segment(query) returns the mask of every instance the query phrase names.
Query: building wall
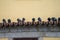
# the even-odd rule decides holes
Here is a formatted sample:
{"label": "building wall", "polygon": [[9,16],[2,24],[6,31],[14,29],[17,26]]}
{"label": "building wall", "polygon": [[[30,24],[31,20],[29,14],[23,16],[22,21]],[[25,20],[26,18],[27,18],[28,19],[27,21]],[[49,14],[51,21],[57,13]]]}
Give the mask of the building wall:
{"label": "building wall", "polygon": [[0,38],[0,40],[8,40],[8,38]]}
{"label": "building wall", "polygon": [[55,38],[57,37],[53,38],[55,37],[44,37],[43,40],[60,40],[60,38]]}
{"label": "building wall", "polygon": [[29,20],[30,22],[32,17],[38,18],[36,17],[40,17],[44,20],[48,19],[46,18],[48,17],[52,17],[52,16],[56,17],[60,17],[60,0],[0,0],[0,23],[2,19],[5,18],[7,19],[10,18],[13,20],[11,21],[16,21],[17,18],[20,18],[25,17],[27,21]]}

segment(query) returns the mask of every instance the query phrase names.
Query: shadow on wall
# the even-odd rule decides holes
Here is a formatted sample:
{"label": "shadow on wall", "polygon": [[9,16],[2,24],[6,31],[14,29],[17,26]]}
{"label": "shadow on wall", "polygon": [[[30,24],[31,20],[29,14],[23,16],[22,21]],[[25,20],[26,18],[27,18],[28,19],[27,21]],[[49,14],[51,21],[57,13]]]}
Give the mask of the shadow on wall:
{"label": "shadow on wall", "polygon": [[38,38],[15,38],[12,40],[38,40]]}

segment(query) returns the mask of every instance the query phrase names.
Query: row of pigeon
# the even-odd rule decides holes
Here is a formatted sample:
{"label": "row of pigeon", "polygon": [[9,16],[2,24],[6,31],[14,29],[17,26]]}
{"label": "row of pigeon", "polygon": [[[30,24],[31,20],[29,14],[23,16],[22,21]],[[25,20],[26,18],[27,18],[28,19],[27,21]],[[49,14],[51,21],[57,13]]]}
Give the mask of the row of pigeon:
{"label": "row of pigeon", "polygon": [[22,18],[22,20],[18,18],[17,21],[18,22],[11,22],[11,19],[8,19],[6,22],[6,19],[2,19],[1,27],[12,27],[17,26],[15,27],[20,26],[39,26],[37,25],[44,26],[60,26],[60,16],[57,20],[55,17],[49,18],[51,17],[47,18],[47,21],[41,21],[43,20],[39,17],[38,16],[37,21],[35,21],[35,17],[34,19],[33,17],[31,22],[25,22],[26,19],[24,18]]}

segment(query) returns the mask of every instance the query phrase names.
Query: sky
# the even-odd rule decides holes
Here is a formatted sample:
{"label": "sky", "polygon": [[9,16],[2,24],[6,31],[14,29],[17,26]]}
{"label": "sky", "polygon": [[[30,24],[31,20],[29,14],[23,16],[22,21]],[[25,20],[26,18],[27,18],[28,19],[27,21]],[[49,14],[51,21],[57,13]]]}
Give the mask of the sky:
{"label": "sky", "polygon": [[56,17],[56,18],[60,17],[60,0],[0,0],[0,21],[1,23],[3,18],[5,18],[7,21],[7,19],[11,19],[13,23],[14,20],[15,22],[17,18],[18,18],[22,19],[23,17],[26,18],[26,21],[31,21],[31,20],[33,17],[36,18],[36,22],[37,20],[37,18],[40,17],[43,19],[41,20],[47,21],[47,18],[50,17]]}

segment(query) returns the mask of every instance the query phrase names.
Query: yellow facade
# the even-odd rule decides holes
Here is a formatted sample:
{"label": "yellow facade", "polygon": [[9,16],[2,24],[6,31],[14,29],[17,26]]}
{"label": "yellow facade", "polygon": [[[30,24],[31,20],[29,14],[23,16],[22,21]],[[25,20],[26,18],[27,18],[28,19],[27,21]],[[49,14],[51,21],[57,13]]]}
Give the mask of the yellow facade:
{"label": "yellow facade", "polygon": [[8,40],[8,38],[0,38],[0,40]]}
{"label": "yellow facade", "polygon": [[25,17],[26,19],[27,22],[29,20],[30,22],[32,17],[38,18],[36,17],[41,17],[42,19],[46,21],[47,17],[57,17],[55,18],[60,17],[60,0],[0,0],[0,22],[3,22],[1,21],[4,17],[6,19],[11,18],[13,20],[11,21],[16,21],[17,18],[21,18]]}
{"label": "yellow facade", "polygon": [[50,37],[44,37],[43,40],[60,40],[60,38],[56,38]]}

